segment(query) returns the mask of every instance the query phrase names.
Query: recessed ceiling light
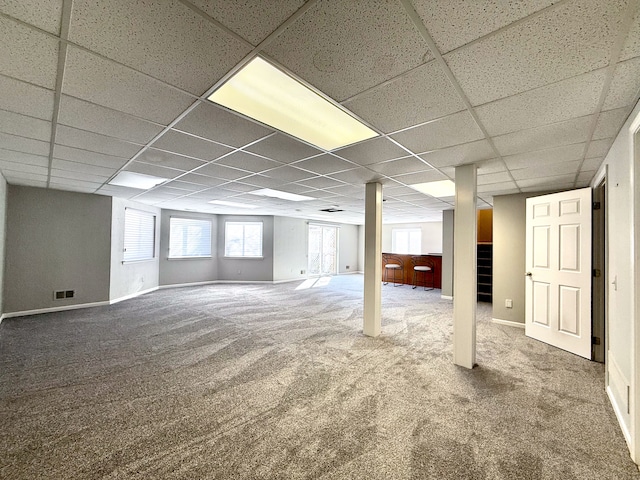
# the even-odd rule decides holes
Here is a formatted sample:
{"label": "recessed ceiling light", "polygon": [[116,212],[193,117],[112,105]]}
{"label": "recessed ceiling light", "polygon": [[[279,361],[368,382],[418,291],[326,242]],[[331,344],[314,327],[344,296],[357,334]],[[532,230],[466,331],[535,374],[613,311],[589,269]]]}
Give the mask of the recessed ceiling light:
{"label": "recessed ceiling light", "polygon": [[450,197],[455,195],[455,183],[450,180],[444,180],[440,181],[430,182],[425,183],[410,185],[408,186],[422,193],[435,197],[439,198],[446,197]]}
{"label": "recessed ceiling light", "polygon": [[272,198],[276,198],[293,201],[303,201],[314,200],[315,198],[307,196],[290,193],[266,188],[250,192],[246,192],[253,195],[272,197]]}
{"label": "recessed ceiling light", "polygon": [[122,171],[115,176],[109,183],[111,185],[147,190],[156,186],[168,180],[169,179],[132,172]]}
{"label": "recessed ceiling light", "polygon": [[255,57],[207,98],[213,102],[245,115],[325,150],[331,150],[378,136],[378,133],[332,102],[289,74],[284,72],[261,57]]}
{"label": "recessed ceiling light", "polygon": [[233,207],[249,209],[254,209],[259,207],[256,205],[247,204],[227,201],[219,200],[214,200],[207,203],[218,205]]}

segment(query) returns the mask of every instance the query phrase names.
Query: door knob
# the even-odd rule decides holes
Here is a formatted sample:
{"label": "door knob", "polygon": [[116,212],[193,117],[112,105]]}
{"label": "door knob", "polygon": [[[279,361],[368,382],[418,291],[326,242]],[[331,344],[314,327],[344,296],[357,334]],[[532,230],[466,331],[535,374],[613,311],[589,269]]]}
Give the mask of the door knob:
{"label": "door knob", "polygon": [[526,276],[531,277],[532,277],[532,273],[531,272],[527,272],[526,275]]}

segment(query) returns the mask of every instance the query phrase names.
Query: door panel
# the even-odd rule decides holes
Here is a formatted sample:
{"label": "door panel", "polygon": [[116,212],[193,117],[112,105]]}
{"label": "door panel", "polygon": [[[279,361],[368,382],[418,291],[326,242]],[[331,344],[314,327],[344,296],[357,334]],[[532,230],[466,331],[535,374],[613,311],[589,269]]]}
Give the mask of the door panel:
{"label": "door panel", "polygon": [[591,358],[591,188],[577,190],[527,199],[526,239],[526,269],[528,278],[526,284],[526,308],[525,331],[526,335],[587,358]]}

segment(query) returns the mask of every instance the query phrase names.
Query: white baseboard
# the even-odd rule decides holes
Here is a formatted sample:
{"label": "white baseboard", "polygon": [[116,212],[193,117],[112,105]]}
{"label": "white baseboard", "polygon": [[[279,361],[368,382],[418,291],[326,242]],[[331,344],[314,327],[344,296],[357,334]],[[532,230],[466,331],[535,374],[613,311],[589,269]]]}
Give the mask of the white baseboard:
{"label": "white baseboard", "polygon": [[441,295],[441,299],[452,300],[453,300],[454,297],[453,296],[445,295]]}
{"label": "white baseboard", "polygon": [[33,315],[63,311],[87,308],[101,306],[105,306],[111,303],[108,301],[103,301],[99,302],[95,302],[62,306],[54,307],[21,311],[11,312],[7,312],[2,315],[2,319]]}
{"label": "white baseboard", "polygon": [[142,295],[156,291],[160,288],[158,287],[153,287],[151,288],[146,290],[140,291],[115,299],[111,299],[108,303],[109,304],[115,304],[125,300],[131,299]]}
{"label": "white baseboard", "polygon": [[298,278],[289,279],[279,280],[275,280],[272,282],[270,282],[274,284],[293,283],[291,282],[305,281],[309,278],[306,277],[302,277]]}
{"label": "white baseboard", "polygon": [[631,434],[624,421],[624,417],[621,411],[613,393],[609,385],[608,387],[607,385],[606,390],[607,395],[612,406],[622,432],[628,447],[631,449],[632,441]]}
{"label": "white baseboard", "polygon": [[492,323],[514,327],[523,329],[525,328],[525,324],[524,323],[506,320],[495,318],[491,318]]}
{"label": "white baseboard", "polygon": [[161,285],[157,288],[160,289],[165,289],[176,288],[189,287],[207,285],[219,283],[219,281],[217,280],[211,280],[213,281],[192,282],[188,283],[176,284]]}

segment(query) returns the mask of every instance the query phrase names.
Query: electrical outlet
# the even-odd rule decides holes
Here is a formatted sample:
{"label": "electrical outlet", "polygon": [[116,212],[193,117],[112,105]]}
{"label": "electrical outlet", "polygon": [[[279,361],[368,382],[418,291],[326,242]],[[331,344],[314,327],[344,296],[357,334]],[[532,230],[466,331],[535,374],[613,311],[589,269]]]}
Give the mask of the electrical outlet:
{"label": "electrical outlet", "polygon": [[346,270],[349,270],[350,268],[350,267],[348,264],[346,267]]}
{"label": "electrical outlet", "polygon": [[300,273],[301,274],[305,274],[305,270],[301,270]]}
{"label": "electrical outlet", "polygon": [[505,299],[505,307],[508,308],[513,308],[513,300],[511,299]]}

